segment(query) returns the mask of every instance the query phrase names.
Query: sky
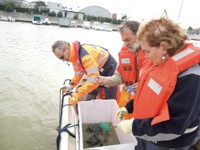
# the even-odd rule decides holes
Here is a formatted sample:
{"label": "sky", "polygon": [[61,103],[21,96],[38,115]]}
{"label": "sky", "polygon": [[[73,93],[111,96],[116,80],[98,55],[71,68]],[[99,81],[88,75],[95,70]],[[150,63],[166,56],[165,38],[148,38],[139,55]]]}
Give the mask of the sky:
{"label": "sky", "polygon": [[122,18],[120,17],[125,14],[133,20],[140,21],[138,22],[144,21],[148,21],[154,18],[159,18],[164,12],[165,9],[167,11],[168,17],[177,22],[183,27],[187,29],[190,25],[193,28],[200,28],[200,15],[199,11],[200,5],[200,0],[47,0],[45,1],[61,3],[69,8],[72,8],[72,10],[77,11],[86,7],[95,5],[100,6],[108,10],[111,14],[113,13],[117,13],[118,19]]}

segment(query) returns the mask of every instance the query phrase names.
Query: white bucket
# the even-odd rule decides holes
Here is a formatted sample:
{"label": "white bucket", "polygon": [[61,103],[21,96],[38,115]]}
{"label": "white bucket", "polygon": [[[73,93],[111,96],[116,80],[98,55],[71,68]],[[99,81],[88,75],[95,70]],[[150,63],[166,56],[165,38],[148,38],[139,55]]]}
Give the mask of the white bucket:
{"label": "white bucket", "polygon": [[136,145],[137,145],[137,141],[135,137],[131,134],[127,135],[123,134],[119,129],[115,128],[115,131],[119,140],[120,144],[114,145],[106,146],[91,148],[86,148],[84,149],[83,144],[83,139],[82,124],[89,123],[95,123],[110,122],[114,124],[119,123],[119,120],[116,119],[116,114],[119,108],[117,104],[116,100],[110,99],[112,100],[98,100],[84,101],[80,101],[78,104],[78,110],[79,116],[78,114],[79,122],[80,144],[80,150],[94,150],[92,149],[105,150],[133,150]]}

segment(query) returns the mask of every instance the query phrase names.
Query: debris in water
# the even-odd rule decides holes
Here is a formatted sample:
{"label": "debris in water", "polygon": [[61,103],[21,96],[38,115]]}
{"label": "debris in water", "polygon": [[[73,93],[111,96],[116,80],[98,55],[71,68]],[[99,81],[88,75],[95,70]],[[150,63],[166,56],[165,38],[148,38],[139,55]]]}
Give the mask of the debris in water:
{"label": "debris in water", "polygon": [[104,122],[102,123],[84,124],[82,124],[83,130],[84,148],[87,148],[98,147],[112,145],[120,144],[119,140],[116,134],[114,127],[113,128],[112,123],[108,123]]}

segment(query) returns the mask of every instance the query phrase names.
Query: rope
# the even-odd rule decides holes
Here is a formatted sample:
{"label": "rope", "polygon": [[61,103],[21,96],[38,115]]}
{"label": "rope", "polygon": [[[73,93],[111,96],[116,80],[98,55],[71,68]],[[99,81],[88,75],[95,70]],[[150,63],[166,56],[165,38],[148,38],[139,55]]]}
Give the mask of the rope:
{"label": "rope", "polygon": [[[57,141],[56,139],[57,146],[57,150],[61,149],[60,148],[59,145],[61,137],[61,133],[63,132],[67,132],[71,137],[75,138],[75,135],[68,130],[69,128],[74,127],[79,125],[77,124],[71,125],[70,123],[66,125],[61,129],[62,118],[63,108],[66,106],[73,106],[70,104],[65,104],[64,106],[64,97],[68,95],[68,96],[72,96],[72,93],[74,92],[70,92],[65,94],[62,92],[62,88],[60,88],[60,94],[59,109],[59,121],[58,132]],[[72,82],[71,81],[70,79],[66,79],[63,84],[64,86],[65,84],[66,81]]]}
{"label": "rope", "polygon": [[57,144],[57,150],[61,149],[60,148],[59,146],[61,137],[61,133],[63,132],[67,132],[71,137],[75,138],[75,135],[68,130],[69,128],[74,127],[79,125],[77,124],[71,125],[70,123],[66,125],[64,127],[58,131],[58,134],[56,142]]}

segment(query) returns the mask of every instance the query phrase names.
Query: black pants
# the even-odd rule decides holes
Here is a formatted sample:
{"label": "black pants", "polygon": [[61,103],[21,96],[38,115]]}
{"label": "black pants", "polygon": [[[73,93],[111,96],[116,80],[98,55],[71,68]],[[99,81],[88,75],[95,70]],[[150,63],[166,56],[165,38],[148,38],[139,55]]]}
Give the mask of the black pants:
{"label": "black pants", "polygon": [[135,146],[135,150],[190,150],[190,146],[189,146],[182,148],[166,148],[158,146],[152,143],[153,142],[146,141],[142,139],[137,138],[138,143],[136,147]]}

